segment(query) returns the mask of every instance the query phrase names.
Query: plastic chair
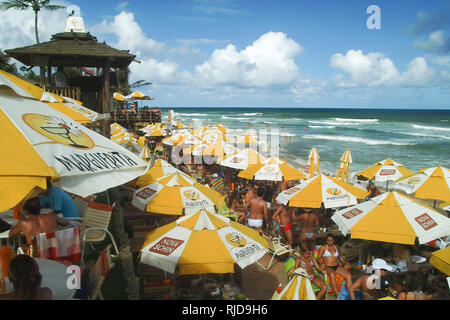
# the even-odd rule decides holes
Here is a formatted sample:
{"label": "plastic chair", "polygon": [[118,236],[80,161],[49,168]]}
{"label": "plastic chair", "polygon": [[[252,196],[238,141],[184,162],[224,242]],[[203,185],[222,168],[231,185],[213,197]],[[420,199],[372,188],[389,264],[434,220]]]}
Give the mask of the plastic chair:
{"label": "plastic chair", "polygon": [[93,243],[97,243],[103,241],[108,234],[114,247],[117,257],[119,253],[117,245],[114,238],[108,229],[111,216],[114,209],[114,205],[109,205],[93,202],[89,202],[83,218],[79,219],[75,218],[71,218],[67,220],[81,221],[80,230],[82,238],[82,255],[81,259],[82,265],[85,265],[84,259],[85,246],[88,242],[94,251],[98,251],[93,247]]}
{"label": "plastic chair", "polygon": [[281,256],[294,251],[290,245],[286,245],[282,243],[280,238],[278,237],[273,237],[263,231],[260,231],[261,236],[262,236],[266,239],[268,243],[268,247],[269,251],[272,255],[271,259],[267,267],[262,266],[258,261],[256,263],[260,266],[265,270],[269,270],[276,255],[277,256]]}
{"label": "plastic chair", "polygon": [[106,277],[110,271],[115,265],[112,261],[112,256],[110,252],[112,244],[108,244],[105,249],[102,250],[94,266],[89,269],[89,300],[94,300],[98,298],[104,300],[101,290],[104,281]]}

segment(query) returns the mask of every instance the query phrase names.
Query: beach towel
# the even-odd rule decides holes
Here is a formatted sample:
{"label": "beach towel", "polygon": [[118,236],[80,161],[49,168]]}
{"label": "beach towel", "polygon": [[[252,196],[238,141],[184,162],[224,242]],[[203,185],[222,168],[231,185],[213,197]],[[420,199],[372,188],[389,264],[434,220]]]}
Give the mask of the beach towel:
{"label": "beach towel", "polygon": [[80,263],[81,258],[80,230],[78,226],[77,227],[60,230],[54,232],[42,233],[34,236],[33,243],[35,255],[36,258],[40,258],[53,260],[61,262],[66,262],[68,261],[74,264]]}

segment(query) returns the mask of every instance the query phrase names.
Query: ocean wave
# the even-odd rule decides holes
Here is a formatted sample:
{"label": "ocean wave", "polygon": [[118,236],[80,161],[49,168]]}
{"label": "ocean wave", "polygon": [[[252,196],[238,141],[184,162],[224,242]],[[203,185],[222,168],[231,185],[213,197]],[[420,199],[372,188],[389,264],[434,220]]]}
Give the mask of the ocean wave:
{"label": "ocean wave", "polygon": [[426,126],[414,124],[412,124],[412,127],[416,129],[434,130],[439,131],[450,131],[450,128],[437,127],[431,126]]}
{"label": "ocean wave", "polygon": [[378,119],[359,119],[341,118],[334,118],[335,121],[340,122],[361,122],[368,123],[377,122],[380,120]]}
{"label": "ocean wave", "polygon": [[336,126],[331,126],[333,125],[327,126],[318,126],[310,125],[307,127],[313,128],[317,128],[322,129],[320,128],[331,129],[336,128]]}
{"label": "ocean wave", "polygon": [[277,130],[268,130],[270,131],[264,130],[259,130],[258,133],[262,135],[266,135],[271,136],[269,135],[283,136],[292,137],[296,136],[296,134],[288,132],[280,132]]}
{"label": "ocean wave", "polygon": [[393,132],[393,133],[406,135],[415,136],[423,137],[438,138],[450,140],[450,137],[441,135],[437,135],[427,134],[420,133],[404,132]]}
{"label": "ocean wave", "polygon": [[262,113],[244,113],[241,115],[246,116],[261,116],[264,114]]}
{"label": "ocean wave", "polygon": [[355,137],[343,136],[338,136],[332,135],[334,136],[320,135],[303,135],[302,137],[306,139],[330,140],[351,142],[362,143],[372,145],[414,145],[414,143],[402,142],[398,142],[386,140],[378,140],[359,138]]}
{"label": "ocean wave", "polygon": [[441,122],[446,122],[450,121],[446,119],[442,119],[442,120],[439,121]]}
{"label": "ocean wave", "polygon": [[229,117],[224,115],[220,118],[224,119],[233,120],[254,120],[254,119],[246,117]]}
{"label": "ocean wave", "polygon": [[325,125],[335,125],[339,126],[343,125],[348,126],[356,126],[360,124],[361,123],[353,122],[338,122],[329,120],[321,121],[312,120],[308,120],[308,123],[318,124]]}
{"label": "ocean wave", "polygon": [[207,116],[210,114],[202,113],[174,113],[174,116]]}

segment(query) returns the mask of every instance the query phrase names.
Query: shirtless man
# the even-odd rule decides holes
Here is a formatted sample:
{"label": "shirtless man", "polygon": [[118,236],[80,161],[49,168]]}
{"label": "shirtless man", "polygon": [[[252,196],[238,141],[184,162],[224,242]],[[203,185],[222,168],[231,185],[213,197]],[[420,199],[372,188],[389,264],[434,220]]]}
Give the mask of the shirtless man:
{"label": "shirtless man", "polygon": [[285,180],[283,176],[282,179],[280,183],[280,192],[282,192],[288,189],[288,185],[286,180]]}
{"label": "shirtless man", "polygon": [[304,212],[299,218],[295,217],[294,220],[301,222],[300,227],[299,241],[301,246],[309,250],[314,250],[316,240],[315,231],[315,227],[320,225],[319,217],[317,215],[312,209],[308,208],[303,208]]}
{"label": "shirtless man", "polygon": [[295,218],[295,215],[294,208],[290,208],[287,206],[283,204],[281,204],[277,209],[273,215],[272,220],[276,222],[280,227],[285,237],[285,243],[292,246],[294,242],[292,228],[292,222]]}
{"label": "shirtless man", "polygon": [[266,231],[269,227],[269,219],[266,201],[262,199],[263,194],[264,194],[262,189],[259,189],[257,195],[250,199],[246,204],[244,208],[244,213],[248,208],[249,210],[248,222],[247,224],[248,226],[257,230],[263,230],[264,220],[266,223]]}
{"label": "shirtless man", "polygon": [[308,273],[308,277],[310,281],[314,283],[316,286],[320,288],[320,291],[317,295],[317,300],[321,300],[325,295],[327,290],[327,286],[323,280],[314,273],[314,268],[318,270],[323,272],[325,269],[325,267],[321,267],[316,260],[312,255],[310,251],[303,247],[301,247],[301,257],[297,258],[295,268],[291,269],[294,270],[300,267],[304,269]]}
{"label": "shirtless man", "polygon": [[40,199],[38,197],[27,200],[23,207],[27,215],[23,215],[19,216],[19,220],[17,224],[9,231],[9,236],[10,238],[14,237],[18,235],[22,232],[26,239],[28,245],[32,245],[33,236],[42,233],[53,232],[57,230],[57,224],[61,225],[66,226],[70,224],[70,222],[64,219],[60,218],[53,213],[51,213],[40,215]]}

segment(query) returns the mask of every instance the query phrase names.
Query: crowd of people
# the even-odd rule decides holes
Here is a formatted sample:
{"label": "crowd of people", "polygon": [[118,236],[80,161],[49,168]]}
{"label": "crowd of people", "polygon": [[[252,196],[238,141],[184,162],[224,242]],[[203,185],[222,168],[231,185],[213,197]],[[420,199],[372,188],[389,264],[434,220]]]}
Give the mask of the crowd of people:
{"label": "crowd of people", "polygon": [[133,102],[130,106],[122,106],[111,112],[111,116],[114,122],[124,127],[129,129],[134,128],[134,124],[139,122],[152,123],[161,123],[161,110],[156,108],[151,108],[146,106],[139,108],[137,102]]}

